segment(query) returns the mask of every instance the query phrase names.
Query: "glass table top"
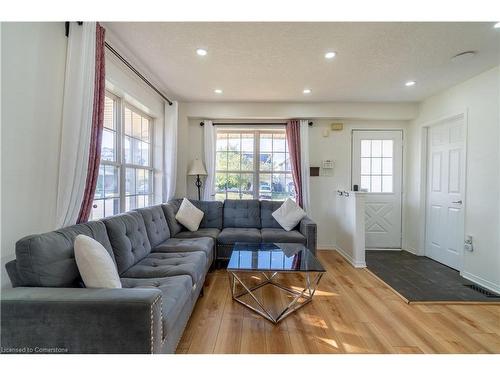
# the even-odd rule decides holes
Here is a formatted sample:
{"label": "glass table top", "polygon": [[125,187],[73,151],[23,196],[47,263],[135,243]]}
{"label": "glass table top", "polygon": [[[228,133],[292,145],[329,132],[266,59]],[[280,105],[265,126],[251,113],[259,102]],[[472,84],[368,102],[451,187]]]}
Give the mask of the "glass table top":
{"label": "glass table top", "polygon": [[267,271],[290,272],[325,272],[325,270],[317,258],[313,255],[311,251],[301,244],[287,243],[235,243],[227,269],[228,271]]}

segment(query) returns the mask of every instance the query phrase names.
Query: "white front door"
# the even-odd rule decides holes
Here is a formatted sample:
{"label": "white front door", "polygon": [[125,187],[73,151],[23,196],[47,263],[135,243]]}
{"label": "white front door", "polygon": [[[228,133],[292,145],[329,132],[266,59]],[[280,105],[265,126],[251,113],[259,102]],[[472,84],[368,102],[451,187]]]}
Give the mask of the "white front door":
{"label": "white front door", "polygon": [[461,270],[464,233],[464,209],[465,166],[464,143],[464,116],[459,116],[429,128],[428,135],[427,201],[426,214],[426,236],[425,255],[457,270]]}
{"label": "white front door", "polygon": [[398,130],[390,131],[376,131],[354,130],[352,134],[352,185],[358,185],[360,190],[366,190],[365,227],[365,245],[367,249],[401,249],[402,209],[401,197],[402,187],[402,131]]}

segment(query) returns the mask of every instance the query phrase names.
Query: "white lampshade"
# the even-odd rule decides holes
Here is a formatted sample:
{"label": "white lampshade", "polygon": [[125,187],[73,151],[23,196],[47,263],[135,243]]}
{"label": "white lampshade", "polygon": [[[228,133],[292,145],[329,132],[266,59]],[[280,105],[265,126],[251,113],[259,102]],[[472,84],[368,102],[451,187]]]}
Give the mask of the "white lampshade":
{"label": "white lampshade", "polygon": [[198,159],[195,159],[191,164],[191,166],[188,172],[188,175],[207,175],[207,172],[204,165],[202,161]]}

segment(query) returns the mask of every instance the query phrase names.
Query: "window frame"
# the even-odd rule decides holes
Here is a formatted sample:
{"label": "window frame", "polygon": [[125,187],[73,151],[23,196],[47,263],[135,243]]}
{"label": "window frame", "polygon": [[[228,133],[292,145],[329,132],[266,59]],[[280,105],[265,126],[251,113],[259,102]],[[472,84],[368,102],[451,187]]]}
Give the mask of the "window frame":
{"label": "window frame", "polygon": [[[123,167],[120,171],[120,188],[124,195],[120,194],[120,212],[125,212],[126,202],[126,197],[149,196],[149,206],[154,205],[155,184],[154,181],[155,170],[154,165],[154,141],[155,143],[154,134],[154,118],[139,109],[123,99],[121,109],[122,113],[121,120],[123,123],[121,129],[122,133],[120,139],[121,144],[122,162]],[[150,139],[149,146],[149,156],[150,166],[146,166],[130,163],[126,163],[125,161],[124,140],[126,135],[125,132],[125,110],[126,108],[140,115],[140,116],[149,120],[149,135]],[[151,188],[149,194],[134,194],[126,195],[126,172],[127,168],[140,169],[149,170],[151,178],[150,180]],[[130,135],[129,137],[133,139],[138,139]]]}
{"label": "window frame", "polygon": [[[256,199],[261,200],[260,195],[260,188],[261,174],[267,174],[271,175],[271,190],[272,188],[272,175],[277,174],[285,175],[285,182],[286,180],[286,175],[290,175],[293,182],[293,175],[291,169],[286,171],[286,166],[284,171],[276,171],[272,169],[268,171],[260,171],[260,140],[262,134],[268,134],[283,133],[285,136],[285,145],[286,143],[284,154],[289,154],[288,145],[286,142],[286,128],[261,129],[250,129],[244,128],[238,129],[218,128],[215,133],[236,134],[253,134],[254,147],[253,145],[254,164],[252,170],[219,170],[216,165],[215,174],[221,173],[232,174],[252,174],[253,191],[253,195],[252,199]],[[274,155],[274,141],[272,143],[270,154]],[[217,194],[222,194],[222,192],[217,192],[214,186],[214,199]],[[224,200],[228,198],[226,188]],[[221,151],[215,150],[216,155]],[[240,200],[244,200],[241,197],[241,189],[240,192]],[[268,200],[272,200],[272,189],[271,192],[271,198]],[[290,198],[295,199],[295,195]]]}
{"label": "window frame", "polygon": [[[103,160],[100,156],[100,163],[99,167],[107,165],[118,168],[118,195],[114,198],[93,198],[92,209],[95,209],[95,201],[103,201],[103,217],[108,217],[113,215],[106,215],[105,203],[106,199],[118,199],[119,204],[118,213],[126,212],[126,198],[133,196],[148,196],[148,206],[154,205],[155,189],[155,172],[156,174],[154,155],[155,136],[154,132],[155,124],[155,119],[126,100],[107,89],[105,89],[105,96],[113,100],[114,105],[113,112],[114,121],[115,151],[115,161]],[[149,166],[144,166],[132,163],[125,163],[125,156],[125,111],[126,108],[149,120],[149,153]],[[127,168],[141,169],[146,170],[150,173],[150,190],[149,194],[126,194],[126,172]],[[92,220],[100,220],[93,217],[91,211],[91,216]],[[134,136],[129,137],[136,139]]]}

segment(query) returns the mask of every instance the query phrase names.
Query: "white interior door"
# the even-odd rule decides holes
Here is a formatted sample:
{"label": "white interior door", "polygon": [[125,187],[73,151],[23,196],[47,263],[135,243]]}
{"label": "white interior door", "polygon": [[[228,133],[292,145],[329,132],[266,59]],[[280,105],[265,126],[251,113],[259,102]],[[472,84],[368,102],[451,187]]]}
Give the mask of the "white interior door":
{"label": "white interior door", "polygon": [[426,244],[425,255],[455,269],[461,270],[464,233],[464,198],[465,176],[464,133],[464,118],[461,116],[429,128],[428,137],[428,149],[426,227]]}
{"label": "white interior door", "polygon": [[365,214],[365,241],[367,249],[401,249],[402,212],[401,194],[402,190],[402,131],[398,130],[390,131],[374,131],[354,130],[352,138],[352,185],[357,184],[359,188],[367,190]]}

